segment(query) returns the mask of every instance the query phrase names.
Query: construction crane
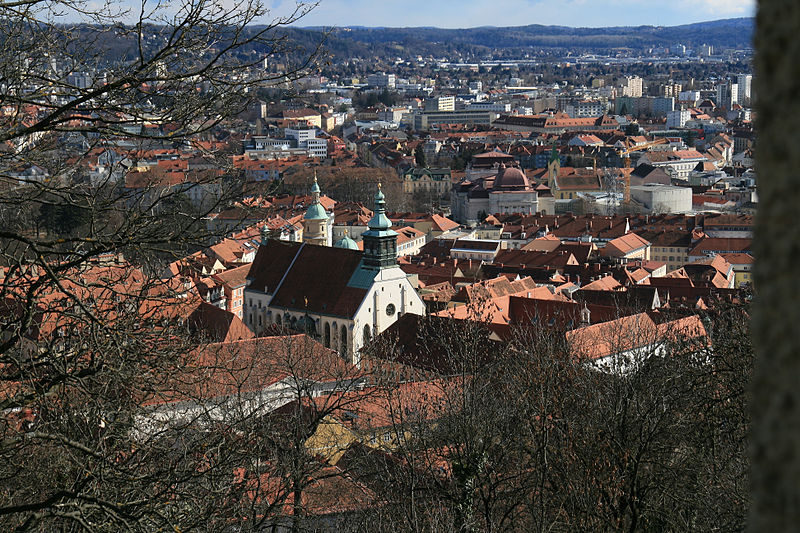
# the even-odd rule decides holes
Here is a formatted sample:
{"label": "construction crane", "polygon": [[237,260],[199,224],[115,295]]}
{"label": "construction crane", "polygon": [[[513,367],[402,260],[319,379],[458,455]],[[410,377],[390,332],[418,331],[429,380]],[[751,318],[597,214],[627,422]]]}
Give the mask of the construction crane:
{"label": "construction crane", "polygon": [[623,174],[624,182],[623,205],[628,206],[630,202],[630,170],[631,164],[630,155],[631,153],[646,150],[654,146],[666,144],[666,140],[662,139],[656,139],[656,140],[645,143],[624,149],[618,149],[617,154],[623,162]]}
{"label": "construction crane", "polygon": [[630,168],[630,154],[636,152],[648,149],[658,145],[663,145],[668,142],[664,139],[656,139],[656,140],[645,143],[628,148],[624,149],[618,149],[617,154],[624,163],[624,168]]}

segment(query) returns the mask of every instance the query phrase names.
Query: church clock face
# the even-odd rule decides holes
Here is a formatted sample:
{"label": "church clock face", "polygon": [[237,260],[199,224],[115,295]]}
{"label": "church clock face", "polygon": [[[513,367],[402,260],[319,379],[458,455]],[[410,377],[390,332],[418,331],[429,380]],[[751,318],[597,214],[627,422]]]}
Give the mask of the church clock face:
{"label": "church clock face", "polygon": [[394,315],[396,310],[394,304],[391,303],[387,305],[386,309],[386,313],[388,316],[392,316]]}

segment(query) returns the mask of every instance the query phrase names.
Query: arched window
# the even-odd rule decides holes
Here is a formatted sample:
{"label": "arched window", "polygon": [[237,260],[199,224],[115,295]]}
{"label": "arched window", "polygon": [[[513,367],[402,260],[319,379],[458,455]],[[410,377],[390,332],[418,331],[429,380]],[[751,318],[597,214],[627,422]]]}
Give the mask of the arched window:
{"label": "arched window", "polygon": [[277,314],[276,317],[276,324],[279,326],[283,325],[282,324],[282,319],[280,314]]}
{"label": "arched window", "polygon": [[363,344],[366,345],[371,339],[371,332],[370,327],[369,325],[365,325],[363,329]]}
{"label": "arched window", "polygon": [[324,345],[327,349],[331,347],[331,330],[330,323],[326,322],[324,326]]}
{"label": "arched window", "polygon": [[345,325],[342,325],[340,331],[340,351],[342,355],[347,354],[348,347],[347,342],[348,341],[347,336],[347,330]]}

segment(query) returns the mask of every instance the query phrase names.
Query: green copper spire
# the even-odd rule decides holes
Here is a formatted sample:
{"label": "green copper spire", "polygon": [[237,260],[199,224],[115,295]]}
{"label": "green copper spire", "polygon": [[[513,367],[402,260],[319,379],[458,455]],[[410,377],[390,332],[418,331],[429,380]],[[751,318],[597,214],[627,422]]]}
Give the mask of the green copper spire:
{"label": "green copper spire", "polygon": [[371,220],[369,221],[368,226],[371,230],[384,231],[390,229],[392,224],[385,214],[385,197],[381,189],[381,184],[378,182],[378,191],[374,197],[374,214]]}
{"label": "green copper spire", "polygon": [[311,189],[312,203],[309,207],[304,216],[304,219],[309,220],[327,220],[328,216],[320,203],[320,189],[317,181],[316,172],[315,170],[314,182]]}
{"label": "green copper spire", "polygon": [[548,162],[551,163],[558,160],[560,161],[559,154],[555,143],[553,143],[550,157]]}

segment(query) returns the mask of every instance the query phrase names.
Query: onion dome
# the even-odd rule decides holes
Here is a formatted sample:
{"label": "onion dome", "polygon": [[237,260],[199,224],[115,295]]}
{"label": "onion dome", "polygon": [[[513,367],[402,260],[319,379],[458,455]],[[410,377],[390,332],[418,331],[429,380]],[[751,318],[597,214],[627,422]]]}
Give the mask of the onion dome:
{"label": "onion dome", "polygon": [[373,218],[369,221],[368,226],[371,230],[385,231],[391,228],[391,222],[385,214],[385,197],[381,189],[381,185],[379,182],[378,187],[378,191],[374,197],[375,206]]}
{"label": "onion dome", "polygon": [[314,182],[311,189],[312,197],[312,203],[307,210],[304,216],[304,220],[326,220],[329,218],[323,207],[321,205],[319,200],[320,196],[320,189],[315,174]]}
{"label": "onion dome", "polygon": [[354,250],[360,250],[356,242],[348,236],[347,231],[345,231],[344,236],[338,241],[334,245],[334,247],[347,249]]}

